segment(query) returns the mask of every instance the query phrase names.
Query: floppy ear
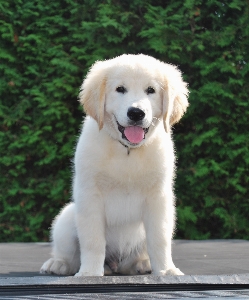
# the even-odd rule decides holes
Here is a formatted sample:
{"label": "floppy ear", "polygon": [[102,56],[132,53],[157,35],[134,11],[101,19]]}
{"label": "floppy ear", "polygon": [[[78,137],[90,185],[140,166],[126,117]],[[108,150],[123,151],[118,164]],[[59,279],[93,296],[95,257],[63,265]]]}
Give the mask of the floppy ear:
{"label": "floppy ear", "polygon": [[188,100],[187,100],[189,92],[187,88],[187,85],[182,79],[180,71],[177,70],[177,68],[170,65],[166,65],[167,69],[166,76],[164,80],[163,93],[163,113],[164,127],[166,132],[170,132],[170,126],[171,126],[179,121],[185,112],[188,106]]}
{"label": "floppy ear", "polygon": [[104,115],[105,103],[106,83],[107,79],[105,75],[105,70],[104,65],[103,67],[104,62],[96,62],[91,68],[82,84],[80,91],[79,98],[80,103],[83,105],[85,112],[97,121],[100,131],[103,127]]}

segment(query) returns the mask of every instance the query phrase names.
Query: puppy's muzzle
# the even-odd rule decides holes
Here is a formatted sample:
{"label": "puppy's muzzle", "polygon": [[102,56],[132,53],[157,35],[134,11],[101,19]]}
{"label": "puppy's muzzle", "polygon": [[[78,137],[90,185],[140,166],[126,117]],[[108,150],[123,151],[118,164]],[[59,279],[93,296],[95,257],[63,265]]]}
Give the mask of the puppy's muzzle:
{"label": "puppy's muzzle", "polygon": [[149,127],[145,128],[143,126],[143,120],[145,117],[145,112],[142,110],[138,108],[134,107],[130,107],[127,112],[128,122],[128,126],[124,127],[116,120],[118,126],[118,130],[122,133],[122,139],[128,141],[130,145],[135,146],[141,143],[145,138],[145,136],[149,129]]}

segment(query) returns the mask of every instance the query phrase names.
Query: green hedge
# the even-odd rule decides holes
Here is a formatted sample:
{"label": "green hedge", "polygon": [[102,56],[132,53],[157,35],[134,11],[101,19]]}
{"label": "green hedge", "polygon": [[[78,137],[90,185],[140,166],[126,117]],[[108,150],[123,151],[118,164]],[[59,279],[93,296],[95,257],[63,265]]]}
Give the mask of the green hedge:
{"label": "green hedge", "polygon": [[77,101],[79,87],[90,65],[97,59],[106,59],[124,53],[144,53],[177,65],[182,71],[191,91],[189,111],[174,129],[174,136],[178,157],[178,169],[176,183],[178,226],[176,237],[194,239],[217,238],[249,238],[249,193],[247,188],[249,179],[248,122],[249,69],[248,65],[249,33],[249,5],[247,1],[233,1],[151,0],[120,1],[116,0],[95,1],[56,0],[49,2],[42,0],[10,0],[0,2],[0,96],[0,170],[0,241],[46,241],[52,219],[71,196],[71,161],[83,115]]}

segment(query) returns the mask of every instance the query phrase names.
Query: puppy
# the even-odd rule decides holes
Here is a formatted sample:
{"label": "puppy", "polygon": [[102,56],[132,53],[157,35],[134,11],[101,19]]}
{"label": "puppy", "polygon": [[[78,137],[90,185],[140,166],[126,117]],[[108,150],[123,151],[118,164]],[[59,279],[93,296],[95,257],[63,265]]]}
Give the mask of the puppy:
{"label": "puppy", "polygon": [[95,62],[82,85],[79,98],[87,114],[75,153],[75,169],[73,185],[73,202],[67,205],[56,218],[52,227],[53,250],[51,258],[42,265],[41,272],[62,275],[89,276],[101,276],[105,274],[143,274],[151,272],[155,275],[179,275],[183,274],[173,263],[171,253],[171,242],[175,224],[175,213],[173,187],[174,167],[174,152],[170,126],[180,120],[188,105],[187,97],[188,93],[187,85],[183,82],[180,71],[175,67],[145,55],[122,55],[113,59]]}

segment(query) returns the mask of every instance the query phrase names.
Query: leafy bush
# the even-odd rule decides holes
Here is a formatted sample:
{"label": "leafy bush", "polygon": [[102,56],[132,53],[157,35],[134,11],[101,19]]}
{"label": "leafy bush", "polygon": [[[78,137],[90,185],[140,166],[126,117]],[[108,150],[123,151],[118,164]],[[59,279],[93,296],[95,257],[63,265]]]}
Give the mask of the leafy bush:
{"label": "leafy bush", "polygon": [[39,1],[10,0],[0,4],[0,31],[1,35],[0,66],[1,73],[0,86],[0,147],[1,151],[0,206],[0,241],[47,241],[51,221],[61,207],[70,199],[71,179],[71,159],[82,119],[82,112],[76,100],[80,84],[90,65],[97,59],[106,59],[124,53],[142,53],[151,55],[164,61],[179,65],[191,90],[189,111],[181,122],[175,126],[174,131],[178,160],[176,187],[178,214],[178,226],[177,237],[197,239],[210,238],[249,238],[248,171],[249,162],[248,147],[249,141],[247,129],[248,115],[248,63],[249,7],[247,2],[238,0],[224,1],[209,0],[205,2],[188,0],[180,1],[147,0],[123,1],[111,0],[99,1],[95,0],[78,2],[73,0],[65,0],[49,2]]}

